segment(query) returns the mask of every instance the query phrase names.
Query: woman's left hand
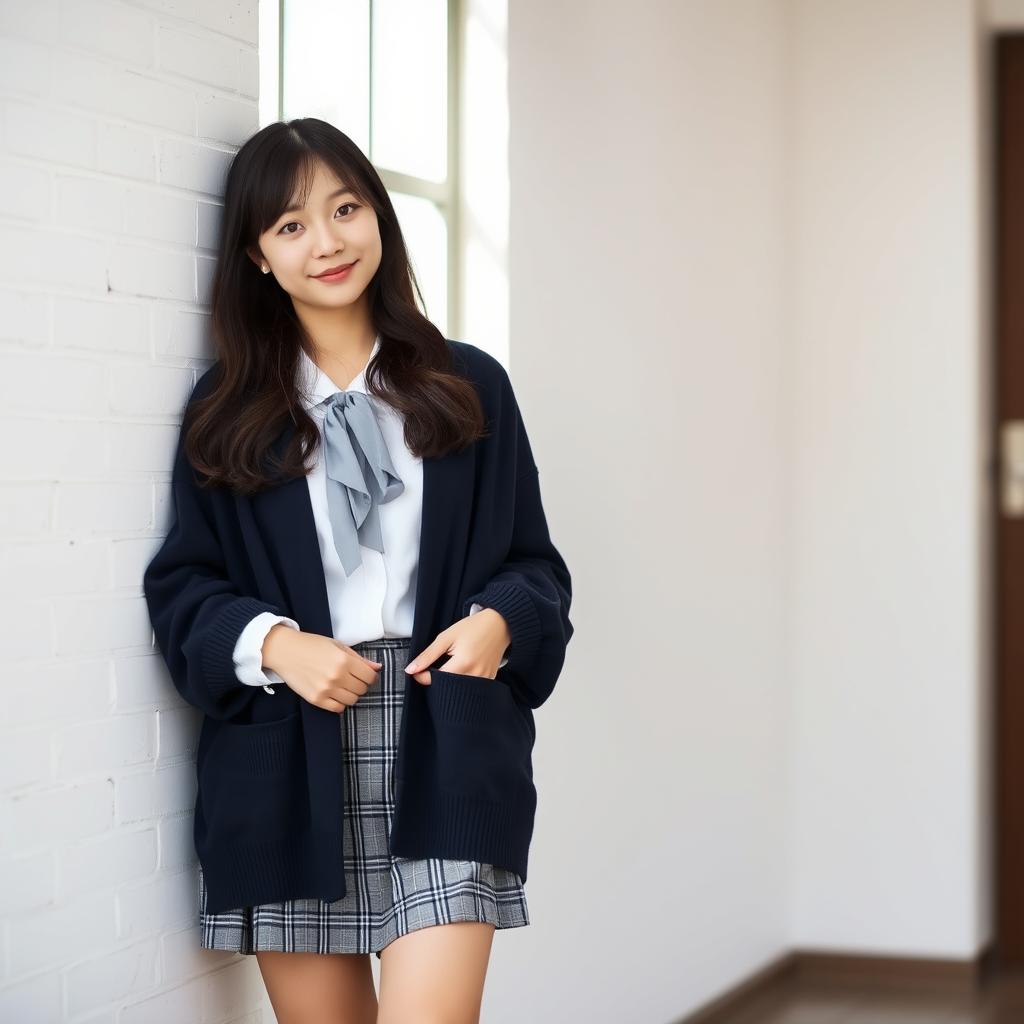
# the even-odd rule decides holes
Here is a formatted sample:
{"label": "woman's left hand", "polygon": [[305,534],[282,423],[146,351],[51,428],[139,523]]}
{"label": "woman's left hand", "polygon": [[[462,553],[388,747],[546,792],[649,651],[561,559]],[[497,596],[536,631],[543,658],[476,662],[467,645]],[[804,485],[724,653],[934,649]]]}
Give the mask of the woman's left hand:
{"label": "woman's left hand", "polygon": [[511,641],[511,635],[506,621],[500,613],[490,608],[483,608],[475,613],[462,618],[440,633],[430,645],[408,663],[405,671],[425,686],[431,683],[429,670],[419,670],[421,666],[429,664],[446,653],[452,656],[437,669],[495,679],[500,662]]}

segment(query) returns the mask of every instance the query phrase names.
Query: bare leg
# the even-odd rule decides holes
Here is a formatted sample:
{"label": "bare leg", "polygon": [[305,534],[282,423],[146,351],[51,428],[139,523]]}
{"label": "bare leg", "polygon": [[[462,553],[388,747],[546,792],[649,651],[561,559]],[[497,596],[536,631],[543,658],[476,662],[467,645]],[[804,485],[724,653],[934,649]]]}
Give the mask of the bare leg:
{"label": "bare leg", "polygon": [[327,954],[269,951],[258,951],[256,955],[266,988],[279,1024],[376,1024],[377,1003],[369,954]]}
{"label": "bare leg", "polygon": [[456,922],[424,927],[399,937],[381,951],[380,999],[377,1024],[478,1024],[485,979],[495,927],[483,922]]}

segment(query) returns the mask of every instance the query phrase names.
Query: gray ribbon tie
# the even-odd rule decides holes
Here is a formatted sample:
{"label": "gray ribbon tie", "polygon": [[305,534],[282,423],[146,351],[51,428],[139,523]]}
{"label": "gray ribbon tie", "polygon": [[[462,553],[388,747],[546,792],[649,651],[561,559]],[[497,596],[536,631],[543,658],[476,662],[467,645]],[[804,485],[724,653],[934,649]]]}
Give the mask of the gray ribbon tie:
{"label": "gray ribbon tie", "polygon": [[325,400],[324,438],[328,510],[335,544],[347,577],[362,564],[360,545],[382,552],[384,548],[377,505],[391,501],[403,492],[405,486],[397,473],[369,398],[364,392],[343,390],[334,393]]}

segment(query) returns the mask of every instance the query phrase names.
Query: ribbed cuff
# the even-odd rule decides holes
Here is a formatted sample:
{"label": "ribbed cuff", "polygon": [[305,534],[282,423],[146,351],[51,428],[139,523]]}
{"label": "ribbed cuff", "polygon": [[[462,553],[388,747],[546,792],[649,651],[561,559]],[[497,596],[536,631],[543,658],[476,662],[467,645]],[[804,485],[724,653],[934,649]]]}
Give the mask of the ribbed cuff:
{"label": "ribbed cuff", "polygon": [[257,615],[263,612],[281,613],[277,607],[250,597],[239,597],[230,602],[208,629],[203,658],[203,677],[210,692],[215,699],[231,689],[248,685],[239,680],[236,673],[233,655],[239,636],[248,623]]}
{"label": "ribbed cuff", "polygon": [[526,666],[537,652],[542,636],[542,628],[538,613],[531,599],[524,589],[514,584],[501,581],[495,581],[488,584],[483,591],[473,597],[474,601],[499,612],[506,619],[512,640],[506,652],[510,667]]}

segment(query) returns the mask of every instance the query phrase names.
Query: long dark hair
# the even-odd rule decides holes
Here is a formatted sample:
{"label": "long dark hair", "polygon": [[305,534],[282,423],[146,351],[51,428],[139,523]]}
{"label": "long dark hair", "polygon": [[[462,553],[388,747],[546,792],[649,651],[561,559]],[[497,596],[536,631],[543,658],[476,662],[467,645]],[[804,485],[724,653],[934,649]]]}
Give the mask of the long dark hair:
{"label": "long dark hair", "polygon": [[[212,326],[217,360],[212,391],[189,405],[184,450],[203,487],[224,486],[240,494],[250,494],[309,472],[306,460],[320,440],[319,430],[299,401],[295,379],[301,348],[313,357],[313,342],[296,315],[289,293],[264,276],[246,252],[288,207],[298,185],[304,203],[320,160],[360,199],[376,211],[382,245],[381,264],[367,288],[371,318],[381,340],[379,351],[366,367],[366,389],[404,414],[406,446],[421,458],[463,448],[485,434],[486,421],[474,385],[454,369],[447,340],[415,304],[413,286],[422,299],[391,199],[373,164],[346,134],[319,118],[303,118],[269,124],[246,141],[233,158],[227,176],[217,261],[212,286]],[[280,459],[270,448],[291,420],[296,428]]]}

